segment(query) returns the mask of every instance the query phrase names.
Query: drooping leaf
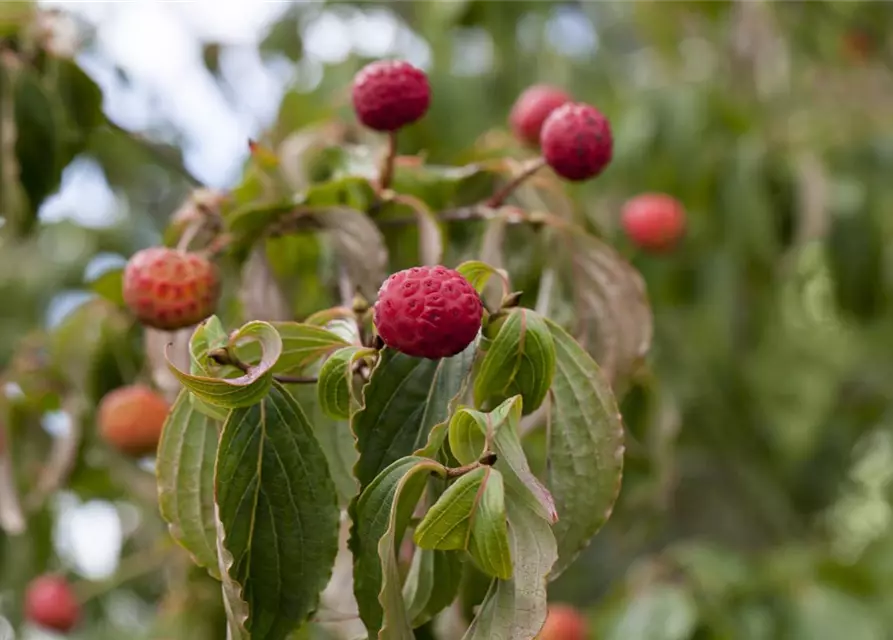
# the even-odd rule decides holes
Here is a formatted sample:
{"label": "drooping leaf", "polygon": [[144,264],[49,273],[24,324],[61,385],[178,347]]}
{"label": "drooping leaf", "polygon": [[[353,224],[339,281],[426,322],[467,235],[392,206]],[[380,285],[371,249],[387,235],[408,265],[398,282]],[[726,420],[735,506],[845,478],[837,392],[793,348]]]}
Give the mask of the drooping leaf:
{"label": "drooping leaf", "polygon": [[461,581],[463,566],[460,554],[456,552],[437,551],[425,549],[416,549],[412,562],[404,583],[403,593],[407,614],[413,627],[416,628],[427,622],[450,605],[456,598]]}
{"label": "drooping leaf", "polygon": [[511,556],[514,560],[513,577],[508,580],[494,580],[475,618],[462,640],[488,640],[492,638],[503,638],[507,640],[530,640],[537,636],[545,622],[547,611],[546,583],[552,567],[557,558],[557,550],[550,524],[529,507],[529,501],[520,495],[528,490],[514,480],[506,479],[508,530]]}
{"label": "drooping leaf", "polygon": [[476,461],[486,452],[494,452],[498,455],[494,467],[501,472],[509,484],[514,483],[526,487],[527,492],[521,496],[529,501],[528,506],[542,518],[551,523],[557,522],[558,516],[552,496],[531,471],[521,444],[517,429],[521,418],[522,410],[520,396],[513,396],[488,414],[464,407],[455,412],[449,424],[449,440],[451,451],[461,464],[470,464]]}
{"label": "drooping leaf", "polygon": [[114,268],[106,271],[89,282],[90,289],[105,299],[119,306],[124,306],[122,287],[123,277],[123,268]]}
{"label": "drooping leaf", "polygon": [[513,568],[508,535],[504,481],[501,473],[493,468],[487,466],[481,489],[481,493],[472,519],[469,552],[476,565],[486,574],[501,580],[510,580],[513,574]]}
{"label": "drooping leaf", "polygon": [[377,353],[374,349],[358,346],[347,346],[335,351],[326,361],[320,369],[318,376],[317,390],[319,403],[322,410],[329,416],[336,419],[349,419],[352,412],[356,409],[358,404],[354,396],[353,387],[353,365],[358,359]]}
{"label": "drooping leaf", "polygon": [[513,395],[521,395],[523,399],[523,410],[527,415],[539,408],[547,394],[555,371],[555,349],[551,335],[542,317],[531,309],[517,308],[510,311],[505,317],[493,320],[489,330],[498,330],[494,338],[481,340],[482,358],[476,368],[474,384],[474,398],[476,406],[486,408],[497,405]]}
{"label": "drooping leaf", "polygon": [[258,364],[248,366],[248,370],[243,374],[233,378],[218,378],[205,375],[188,374],[179,370],[169,361],[170,368],[184,386],[206,403],[229,409],[246,407],[260,401],[269,390],[273,380],[272,369],[282,353],[282,339],[276,329],[267,322],[253,321],[246,324],[231,337],[231,342],[235,343],[249,339],[258,341],[261,346],[262,355]]}
{"label": "drooping leaf", "polygon": [[192,556],[195,563],[207,569],[212,576],[220,579],[216,542],[217,533],[214,512],[214,469],[221,423],[197,411],[189,400],[189,392],[183,389],[177,398],[164,425],[156,462],[161,516],[168,522],[171,534]]}
{"label": "drooping leaf", "polygon": [[396,548],[401,540],[430,474],[446,475],[445,468],[435,461],[417,456],[407,456],[394,462],[374,478],[353,503],[350,510],[353,523],[349,545],[354,557],[354,590],[361,618],[371,637],[412,639],[412,629],[404,603],[396,557]]}
{"label": "drooping leaf", "polygon": [[364,407],[355,413],[352,420],[352,428],[357,438],[357,446],[361,456],[354,472],[362,488],[368,485],[376,475],[394,461],[412,453],[423,447],[433,426],[446,420],[454,401],[464,390],[477,346],[473,342],[462,352],[453,357],[434,360],[415,358],[387,348],[380,352],[379,360],[363,392]]}
{"label": "drooping leaf", "polygon": [[559,575],[588,543],[609,517],[620,490],[623,466],[624,434],[620,415],[614,395],[596,363],[573,339],[570,335],[556,324],[547,320],[556,347],[557,365],[549,408],[549,463],[548,484],[560,517],[555,527],[555,536],[558,542],[559,558],[552,577]]}
{"label": "drooping leaf", "polygon": [[325,456],[301,407],[281,385],[274,383],[268,395],[259,403],[232,411],[224,426],[217,459],[215,484],[221,531],[220,546],[228,552],[225,571],[240,599],[247,604],[247,618],[242,624],[253,640],[282,639],[306,620],[317,607],[319,594],[329,581],[338,547],[339,513],[335,486],[331,478]]}
{"label": "drooping leaf", "polygon": [[467,549],[475,515],[489,469],[484,466],[463,475],[454,481],[430,508],[415,530],[414,541],[420,548],[425,549],[446,551]]}
{"label": "drooping leaf", "polygon": [[351,281],[367,299],[374,299],[380,286],[386,277],[388,256],[381,232],[368,216],[361,211],[345,207],[329,207],[313,211],[313,217],[325,230],[329,232],[340,260],[345,267]]}
{"label": "drooping leaf", "polygon": [[57,59],[54,63],[54,87],[60,98],[64,107],[71,125],[78,130],[79,137],[84,138],[94,129],[103,123],[104,119],[102,108],[103,92],[93,79],[77,64],[73,60]]}
{"label": "drooping leaf", "polygon": [[603,370],[605,376],[612,384],[626,379],[638,367],[650,348],[653,332],[653,318],[643,279],[636,269],[606,243],[578,229],[574,229],[561,235],[567,243],[559,249],[568,254],[572,264],[573,282],[573,295],[577,312],[577,330],[573,333],[578,336],[582,346],[592,354]]}
{"label": "drooping leaf", "polygon": [[263,245],[257,244],[252,249],[247,261],[243,266],[239,297],[243,307],[243,316],[245,320],[287,321],[291,316],[289,305],[272,270]]}

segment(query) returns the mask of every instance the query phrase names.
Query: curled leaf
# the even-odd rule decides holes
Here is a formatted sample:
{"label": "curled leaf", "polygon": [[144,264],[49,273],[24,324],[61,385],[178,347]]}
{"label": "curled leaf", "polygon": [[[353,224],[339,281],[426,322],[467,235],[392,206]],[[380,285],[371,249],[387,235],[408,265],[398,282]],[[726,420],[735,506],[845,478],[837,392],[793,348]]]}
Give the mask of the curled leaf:
{"label": "curled leaf", "polygon": [[479,293],[483,293],[492,276],[496,276],[502,281],[503,289],[503,294],[506,295],[510,292],[510,283],[508,274],[504,269],[498,268],[481,261],[473,260],[461,263],[456,269],[462,276],[466,278]]}
{"label": "curled leaf", "polygon": [[[245,325],[232,336],[231,341],[237,343],[244,339],[257,340],[261,346],[262,355],[259,363],[255,365],[248,365],[244,374],[231,378],[221,378],[204,375],[187,374],[176,368],[168,357],[168,363],[171,370],[181,383],[201,400],[209,404],[228,409],[247,407],[260,401],[269,390],[273,380],[272,369],[282,353],[282,339],[274,327],[267,322],[253,321]],[[204,368],[203,364],[199,362],[199,366]]]}
{"label": "curled leaf", "polygon": [[321,408],[329,417],[337,419],[349,419],[351,414],[359,405],[354,393],[353,372],[353,366],[359,359],[378,353],[374,349],[356,346],[347,346],[336,351],[328,358],[319,371],[317,387],[318,400]]}

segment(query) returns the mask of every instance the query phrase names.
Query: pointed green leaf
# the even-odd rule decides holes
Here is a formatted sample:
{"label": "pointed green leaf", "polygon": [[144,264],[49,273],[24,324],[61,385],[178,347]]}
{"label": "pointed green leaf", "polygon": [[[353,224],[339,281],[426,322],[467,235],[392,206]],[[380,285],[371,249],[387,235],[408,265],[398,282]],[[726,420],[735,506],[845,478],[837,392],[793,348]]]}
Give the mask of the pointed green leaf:
{"label": "pointed green leaf", "polygon": [[305,410],[313,428],[316,437],[325,454],[331,475],[336,485],[342,504],[347,504],[358,493],[358,486],[352,472],[358,457],[355,445],[355,440],[347,421],[333,419],[324,413],[318,401],[314,385],[289,385],[288,390]]}
{"label": "pointed green leaf", "polygon": [[541,405],[550,387],[555,371],[555,349],[550,332],[542,317],[531,309],[517,308],[510,311],[506,317],[495,321],[491,328],[498,328],[496,335],[492,340],[482,340],[481,349],[483,356],[476,368],[474,387],[475,406],[486,408],[497,404],[518,393],[523,397],[524,413],[531,413]]}
{"label": "pointed green leaf", "polygon": [[228,378],[219,378],[202,375],[187,374],[181,371],[168,359],[169,368],[183,385],[203,401],[210,404],[225,408],[243,408],[259,402],[267,394],[273,381],[272,370],[282,351],[282,341],[276,329],[268,323],[260,321],[253,321],[246,324],[231,337],[231,342],[236,343],[249,339],[258,341],[261,345],[262,357],[257,365],[249,365],[248,371],[238,377]]}
{"label": "pointed green leaf", "polygon": [[[388,638],[413,638],[410,624],[403,599],[396,557],[397,549],[430,474],[434,473],[444,476],[446,471],[443,466],[432,460],[415,456],[407,456],[394,462],[372,480],[350,507],[350,511],[353,523],[349,545],[354,557],[354,590],[360,615],[371,637]],[[386,635],[385,626],[391,632]]]}
{"label": "pointed green leaf", "polygon": [[491,640],[496,637],[511,640],[529,640],[537,635],[545,622],[547,610],[546,581],[557,556],[556,543],[549,523],[529,507],[529,501],[520,495],[528,489],[513,480],[506,479],[507,513],[509,524],[508,532],[511,556],[514,560],[514,574],[511,580],[494,580],[475,618],[462,640]]}
{"label": "pointed green leaf", "polygon": [[559,548],[559,560],[553,573],[554,579],[568,566],[608,519],[620,490],[623,466],[624,434],[620,414],[613,393],[594,360],[559,325],[547,320],[557,351],[557,366],[549,409],[549,464],[548,483],[560,517],[554,529]]}
{"label": "pointed green leaf", "polygon": [[463,568],[460,553],[420,549],[416,549],[412,562],[404,583],[403,594],[408,616],[414,629],[421,626],[452,604],[458,594]]}
{"label": "pointed green leaf", "polygon": [[554,502],[550,493],[535,476],[529,466],[517,432],[522,412],[520,395],[507,400],[491,412],[485,413],[466,408],[459,409],[450,421],[449,440],[451,451],[461,464],[472,464],[487,450],[497,453],[497,460],[494,466],[505,476],[507,482],[516,481],[527,488],[528,493],[524,494],[531,508],[541,517],[553,523],[558,519]]}
{"label": "pointed green leaf", "polygon": [[509,580],[513,574],[512,559],[509,546],[504,484],[502,475],[498,470],[487,467],[482,486],[482,492],[472,519],[471,537],[468,551],[478,568],[488,575],[504,580]]}
{"label": "pointed green leaf", "polygon": [[284,638],[308,618],[317,607],[319,595],[330,578],[338,546],[339,513],[336,493],[324,454],[301,407],[281,385],[274,383],[269,394],[259,403],[232,411],[224,426],[218,453],[215,484],[220,523],[220,545],[227,553],[225,572],[240,599],[247,605],[247,620],[242,624],[253,640],[276,640]]}
{"label": "pointed green leaf", "polygon": [[481,261],[474,260],[464,262],[455,269],[470,282],[473,287],[482,294],[492,276],[497,276],[502,280],[504,293],[508,293],[509,287],[509,282],[508,275],[503,269],[499,269]]}
{"label": "pointed green leaf", "polygon": [[377,353],[375,349],[356,346],[348,346],[337,350],[328,358],[319,371],[317,388],[319,404],[324,412],[329,416],[336,419],[349,419],[352,412],[357,408],[358,404],[353,391],[354,383],[353,365],[358,359]]}
{"label": "pointed green leaf", "polygon": [[453,402],[463,393],[473,361],[476,346],[473,342],[462,352],[453,357],[436,360],[414,358],[387,348],[381,351],[378,362],[363,392],[364,407],[355,413],[352,419],[352,427],[357,439],[360,456],[355,472],[362,488],[369,484],[376,475],[394,461],[423,447],[433,426],[447,419]]}
{"label": "pointed green leaf", "polygon": [[442,550],[464,550],[468,548],[471,525],[483,488],[483,483],[489,469],[482,467],[465,474],[454,481],[431,507],[415,529],[414,542],[423,549]]}
{"label": "pointed green leaf", "polygon": [[169,526],[172,537],[191,554],[195,563],[207,569],[212,576],[220,578],[216,544],[216,526],[214,512],[214,470],[220,427],[220,423],[197,411],[192,405],[187,390],[181,390],[164,425],[156,463],[160,512]]}
{"label": "pointed green leaf", "polygon": [[[269,324],[276,329],[282,339],[282,353],[272,369],[273,373],[299,372],[337,350],[350,345],[342,337],[322,327],[310,324],[294,322],[270,322]],[[241,359],[246,362],[256,362],[261,356],[258,342],[249,342],[239,346],[238,353]]]}

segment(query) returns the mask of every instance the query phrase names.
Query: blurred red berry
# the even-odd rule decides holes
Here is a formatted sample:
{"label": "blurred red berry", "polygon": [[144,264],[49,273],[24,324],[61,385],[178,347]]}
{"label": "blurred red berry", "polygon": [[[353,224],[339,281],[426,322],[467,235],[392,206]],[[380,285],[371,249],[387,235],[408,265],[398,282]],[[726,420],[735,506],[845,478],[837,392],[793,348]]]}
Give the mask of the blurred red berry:
{"label": "blurred red berry", "polygon": [[663,251],[673,248],[685,232],[686,222],[685,210],[681,203],[670,195],[655,193],[647,193],[632,198],[624,205],[621,222],[624,230],[633,243],[644,250],[653,251]]}
{"label": "blurred red berry", "polygon": [[352,98],[355,111],[360,122],[368,128],[378,131],[395,131],[418,120],[425,115],[430,105],[431,92],[427,76],[423,71],[404,61],[396,60],[384,60],[371,63],[359,71],[353,81]]}
{"label": "blurred red berry", "polygon": [[583,181],[599,175],[611,161],[613,152],[613,140],[609,120],[594,107],[581,103],[567,103],[551,112],[543,124],[540,141],[543,156],[551,168],[560,176],[570,181]]}
{"label": "blurred red berry", "polygon": [[581,613],[571,606],[559,604],[549,605],[549,611],[545,625],[538,636],[538,640],[586,640],[586,622]]}
{"label": "blurred red berry", "polygon": [[34,579],[28,586],[25,595],[25,616],[30,622],[50,630],[66,633],[73,629],[77,623],[80,616],[80,607],[68,582],[62,577],[50,575],[44,575]]}
{"label": "blurred red berry", "polygon": [[163,247],[154,247],[137,252],[129,261],[125,269],[123,281],[123,298],[128,307],[144,325],[158,329],[172,331],[197,324],[211,315],[215,310],[220,292],[220,283],[217,269],[209,260],[196,254]]}
{"label": "blurred red berry", "polygon": [[533,146],[538,146],[540,141],[540,134],[545,120],[555,109],[571,101],[571,97],[561,89],[546,85],[534,85],[525,90],[517,99],[510,113],[509,120],[513,133],[518,140]]}
{"label": "blurred red berry", "polygon": [[464,350],[475,338],[481,326],[483,307],[479,294],[464,277],[456,271],[442,266],[416,267],[393,274],[381,287],[373,311],[374,322],[380,336],[387,346],[411,356],[433,359],[453,356]]}

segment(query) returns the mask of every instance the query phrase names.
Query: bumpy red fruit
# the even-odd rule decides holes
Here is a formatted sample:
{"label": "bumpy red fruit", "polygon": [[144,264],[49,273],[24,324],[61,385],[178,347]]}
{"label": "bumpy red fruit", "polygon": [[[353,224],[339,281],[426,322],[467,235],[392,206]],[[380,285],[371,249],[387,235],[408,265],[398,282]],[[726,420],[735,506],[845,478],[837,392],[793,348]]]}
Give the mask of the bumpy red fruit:
{"label": "bumpy red fruit", "polygon": [[215,266],[202,256],[164,247],[155,247],[142,250],[133,255],[125,268],[123,280],[123,298],[128,307],[144,325],[163,330],[174,330],[196,325],[214,312],[220,293],[219,275]]}
{"label": "bumpy red fruit", "polygon": [[75,627],[80,616],[80,607],[68,582],[62,577],[50,575],[43,575],[33,580],[27,588],[25,595],[25,617],[31,622],[44,628],[63,633],[67,633]]}
{"label": "bumpy red fruit", "polygon": [[686,224],[684,207],[678,200],[666,194],[646,193],[630,199],[624,206],[621,220],[624,230],[628,236],[638,247],[650,251],[664,251],[673,248],[684,233]]}
{"label": "bumpy red fruit", "polygon": [[513,107],[509,117],[510,126],[516,138],[523,142],[533,146],[539,145],[541,130],[546,119],[555,109],[571,101],[571,97],[561,89],[546,85],[535,85],[525,90],[518,98]]}
{"label": "bumpy red fruit", "polygon": [[568,103],[557,108],[546,118],[541,131],[540,144],[543,156],[551,168],[560,176],[570,181],[583,181],[599,175],[611,161],[613,153],[613,139],[610,124],[606,117],[593,107],[582,103]]}
{"label": "bumpy red fruit", "polygon": [[379,131],[395,131],[420,119],[429,109],[431,98],[431,91],[427,76],[423,71],[404,61],[396,60],[384,60],[371,63],[359,71],[354,79],[352,90],[352,98],[355,111],[360,122],[368,128]]}
{"label": "bumpy red fruit", "polygon": [[538,640],[586,640],[586,624],[582,615],[574,608],[566,605],[554,604],[549,606],[549,611],[545,625],[538,636]]}
{"label": "bumpy red fruit", "polygon": [[134,456],[148,455],[156,451],[168,412],[169,406],[163,397],[144,385],[131,385],[113,390],[105,395],[100,402],[97,414],[97,420],[101,436],[110,444],[126,454]]}
{"label": "bumpy red fruit", "polygon": [[373,319],[379,335],[387,346],[411,356],[433,359],[453,356],[465,349],[475,338],[481,326],[483,307],[479,294],[464,277],[456,271],[442,266],[416,267],[393,274],[381,287],[373,311]]}

